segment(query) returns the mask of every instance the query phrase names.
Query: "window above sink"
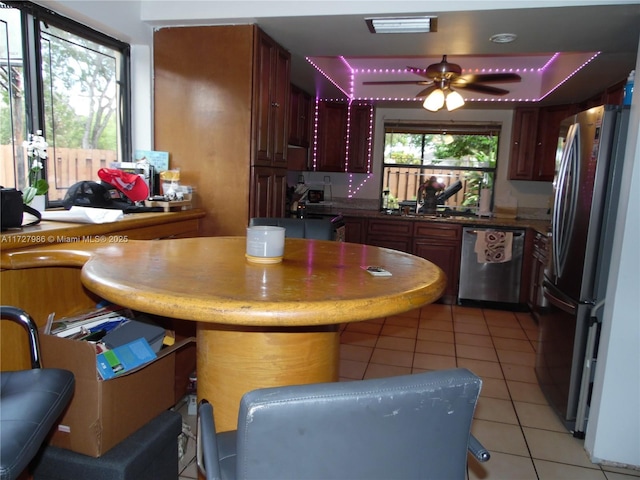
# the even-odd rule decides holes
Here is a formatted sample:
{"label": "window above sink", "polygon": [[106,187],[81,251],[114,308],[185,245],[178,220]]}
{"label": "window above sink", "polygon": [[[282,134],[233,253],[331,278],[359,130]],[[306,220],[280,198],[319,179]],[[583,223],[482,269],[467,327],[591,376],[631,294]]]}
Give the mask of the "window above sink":
{"label": "window above sink", "polygon": [[450,125],[427,123],[386,123],[385,128],[384,161],[382,181],[380,187],[381,198],[384,191],[389,190],[388,203],[391,210],[418,200],[418,189],[433,176],[445,190],[460,180],[462,188],[443,202],[441,206],[451,212],[472,215],[478,213],[481,189],[486,189],[491,198],[497,165],[500,126],[493,124],[480,124]]}

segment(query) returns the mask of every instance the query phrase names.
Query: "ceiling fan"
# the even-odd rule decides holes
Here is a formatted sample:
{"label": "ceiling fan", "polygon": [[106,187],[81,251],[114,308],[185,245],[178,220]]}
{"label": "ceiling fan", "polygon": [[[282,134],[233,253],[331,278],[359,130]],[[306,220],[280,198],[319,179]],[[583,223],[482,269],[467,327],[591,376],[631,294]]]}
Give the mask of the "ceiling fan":
{"label": "ceiling fan", "polygon": [[[447,61],[447,56],[443,55],[442,62],[430,65],[425,69],[414,67],[408,67],[411,71],[425,78],[425,80],[405,81],[383,81],[363,82],[363,85],[396,85],[405,84],[426,85],[415,97],[426,97],[425,108],[435,111],[443,106],[446,96],[448,109],[452,110],[463,105],[464,101],[460,95],[451,88],[467,90],[490,95],[504,95],[510,92],[504,89],[484,84],[488,83],[504,83],[519,82],[522,77],[513,73],[496,73],[468,74],[462,75],[461,66]],[[451,97],[451,107],[449,103],[449,97]],[[428,104],[430,97],[432,101]]]}

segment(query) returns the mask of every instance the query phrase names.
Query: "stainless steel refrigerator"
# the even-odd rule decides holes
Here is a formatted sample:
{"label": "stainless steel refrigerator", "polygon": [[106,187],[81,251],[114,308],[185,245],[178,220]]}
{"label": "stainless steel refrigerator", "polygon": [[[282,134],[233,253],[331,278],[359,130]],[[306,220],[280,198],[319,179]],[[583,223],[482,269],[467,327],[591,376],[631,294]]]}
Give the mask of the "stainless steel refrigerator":
{"label": "stainless steel refrigerator", "polygon": [[545,270],[543,290],[548,306],[539,318],[539,337],[535,369],[539,383],[549,402],[574,436],[582,437],[585,432],[598,347],[598,341],[604,303],[607,295],[606,288],[618,201],[622,167],[629,115],[628,107],[614,106],[599,106],[581,112],[564,120],[561,125],[559,147],[560,153],[554,185],[554,200],[552,213],[550,261]]}

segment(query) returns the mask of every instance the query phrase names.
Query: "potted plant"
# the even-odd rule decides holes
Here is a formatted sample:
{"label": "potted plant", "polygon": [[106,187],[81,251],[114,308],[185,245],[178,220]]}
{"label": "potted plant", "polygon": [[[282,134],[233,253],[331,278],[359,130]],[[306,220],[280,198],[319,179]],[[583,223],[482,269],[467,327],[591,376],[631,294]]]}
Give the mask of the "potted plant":
{"label": "potted plant", "polygon": [[47,160],[47,149],[48,145],[40,130],[36,130],[36,134],[28,134],[28,140],[22,143],[27,153],[29,169],[29,184],[25,189],[23,193],[23,202],[28,205],[31,204],[35,197],[39,195],[45,195],[49,188],[48,182],[43,176],[43,160]]}

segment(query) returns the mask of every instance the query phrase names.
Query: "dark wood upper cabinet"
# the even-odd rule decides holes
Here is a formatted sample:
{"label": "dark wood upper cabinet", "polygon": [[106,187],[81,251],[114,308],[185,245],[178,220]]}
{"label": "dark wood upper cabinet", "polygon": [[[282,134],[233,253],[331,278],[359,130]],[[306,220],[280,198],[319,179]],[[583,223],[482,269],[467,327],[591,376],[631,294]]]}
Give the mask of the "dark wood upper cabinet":
{"label": "dark wood upper cabinet", "polygon": [[367,173],[371,171],[372,130],[373,106],[370,104],[352,104],[351,109],[349,127],[349,153],[348,158],[347,171],[354,173]]}
{"label": "dark wood upper cabinet", "polygon": [[345,165],[347,134],[347,104],[342,102],[337,102],[321,101],[318,106],[316,158],[315,170],[319,171],[334,172],[345,172]]}
{"label": "dark wood upper cabinet", "polygon": [[515,109],[512,130],[509,170],[509,179],[552,182],[555,175],[557,149],[561,122],[566,118],[580,111],[603,104],[622,104],[623,90],[626,79],[613,85],[600,94],[578,104],[559,105],[540,107],[524,107]]}
{"label": "dark wood upper cabinet", "polygon": [[560,123],[566,118],[576,111],[573,105],[560,105],[558,106],[546,107],[540,108],[538,119],[538,127],[536,137],[536,145],[534,161],[532,167],[531,176],[530,180],[552,182],[555,175],[556,159],[560,129]]}
{"label": "dark wood upper cabinet", "polygon": [[354,103],[350,106],[345,102],[320,102],[318,106],[316,157],[315,171],[366,173],[370,172],[370,150],[372,143],[372,125],[373,105],[366,103]]}
{"label": "dark wood upper cabinet", "polygon": [[258,31],[256,38],[255,56],[256,60],[255,71],[255,89],[254,97],[256,154],[254,160],[254,165],[278,167],[287,167],[286,155],[288,140],[289,97],[290,54],[262,32]]}
{"label": "dark wood upper cabinet", "polygon": [[572,105],[562,105],[547,107],[534,107],[516,108],[513,125],[509,174],[510,180],[522,180],[551,182],[554,178],[557,146],[560,130],[560,124],[562,120],[574,113],[575,109]]}
{"label": "dark wood upper cabinet", "polygon": [[533,175],[535,156],[539,108],[531,107],[517,108],[514,114],[514,120],[512,124],[512,135],[510,152],[509,177],[512,180],[531,180]]}
{"label": "dark wood upper cabinet", "polygon": [[289,144],[306,148],[310,147],[310,142],[312,129],[313,111],[313,101],[311,95],[294,85],[291,85],[290,102],[289,131]]}

